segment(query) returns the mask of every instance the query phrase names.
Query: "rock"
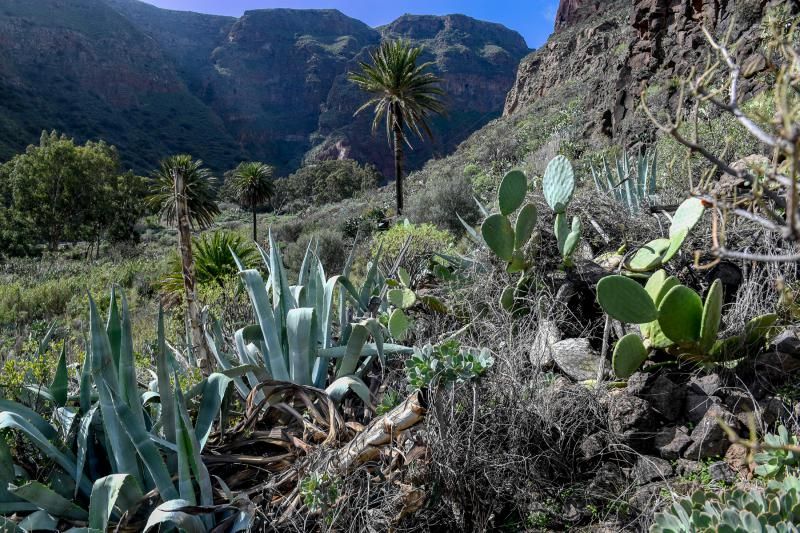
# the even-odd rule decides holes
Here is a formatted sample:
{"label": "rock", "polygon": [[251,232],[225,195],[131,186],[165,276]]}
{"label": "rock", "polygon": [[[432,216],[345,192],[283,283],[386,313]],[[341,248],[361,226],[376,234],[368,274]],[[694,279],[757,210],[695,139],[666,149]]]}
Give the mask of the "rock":
{"label": "rock", "polygon": [[615,498],[620,492],[621,488],[627,487],[628,483],[621,468],[614,463],[604,462],[598,468],[586,489],[586,494],[600,502]]}
{"label": "rock", "polygon": [[695,390],[690,388],[686,393],[684,405],[684,409],[686,420],[696,424],[700,422],[706,413],[713,405],[721,403],[721,399],[715,396],[708,396],[704,393],[699,393]]}
{"label": "rock", "polygon": [[628,504],[633,510],[642,511],[649,509],[652,509],[656,501],[660,496],[662,488],[665,488],[666,483],[662,481],[656,481],[639,487],[629,499]]}
{"label": "rock", "polygon": [[718,461],[708,465],[708,472],[711,479],[715,481],[719,481],[727,483],[732,483],[736,481],[737,473],[730,467],[726,461]]}
{"label": "rock", "polygon": [[681,458],[676,461],[676,466],[675,470],[678,475],[685,477],[694,474],[699,473],[702,469],[703,465],[699,461],[695,461]]}
{"label": "rock", "polygon": [[623,443],[628,445],[638,451],[645,451],[651,445],[654,422],[649,403],[643,399],[627,394],[624,391],[620,394],[613,396],[609,410],[609,425],[612,432],[619,436]]}
{"label": "rock", "polygon": [[540,370],[548,370],[553,367],[554,361],[552,351],[552,346],[560,341],[561,337],[561,333],[554,321],[542,319],[538,324],[538,328],[530,350],[529,357],[531,362],[535,369]]}
{"label": "rock", "polygon": [[697,393],[703,393],[708,396],[719,395],[717,394],[723,387],[723,383],[721,378],[717,372],[700,377],[693,377],[689,383],[689,389]]}
{"label": "rock", "polygon": [[673,475],[673,467],[668,461],[660,458],[648,456],[640,456],[631,471],[631,476],[638,485],[644,485],[650,482],[655,481],[663,480]]}
{"label": "rock", "polygon": [[741,444],[732,444],[727,450],[724,458],[727,465],[743,479],[749,479],[751,476],[751,468],[747,461],[749,453],[749,450]]}
{"label": "rock", "polygon": [[780,353],[794,356],[800,356],[800,338],[796,329],[790,328],[783,331],[779,334],[771,341],[770,346],[771,348]]}
{"label": "rock", "polygon": [[671,460],[675,460],[679,458],[683,452],[692,442],[685,427],[678,427],[673,426],[664,428],[656,434],[654,441],[654,445],[663,459]]}
{"label": "rock", "polygon": [[674,421],[678,419],[682,413],[686,391],[685,387],[675,383],[664,375],[658,375],[641,395],[641,397],[649,402],[653,410],[664,418],[669,421]]}
{"label": "rock", "polygon": [[557,366],[567,375],[576,381],[582,381],[596,378],[600,357],[598,353],[593,350],[588,339],[582,338],[576,339],[566,339],[552,345],[551,350],[552,356]]}
{"label": "rock", "polygon": [[783,401],[776,397],[768,397],[759,401],[759,407],[761,414],[761,420],[764,425],[768,426],[772,426],[790,413]]}
{"label": "rock", "polygon": [[602,455],[608,447],[608,440],[606,434],[602,432],[591,434],[581,442],[580,447],[584,459],[588,460]]}
{"label": "rock", "polygon": [[713,405],[706,413],[703,418],[689,435],[693,442],[684,452],[683,456],[688,459],[697,460],[712,457],[720,457],[726,452],[730,442],[725,432],[716,420],[720,419],[734,429],[738,427],[738,421],[734,415],[721,405]]}

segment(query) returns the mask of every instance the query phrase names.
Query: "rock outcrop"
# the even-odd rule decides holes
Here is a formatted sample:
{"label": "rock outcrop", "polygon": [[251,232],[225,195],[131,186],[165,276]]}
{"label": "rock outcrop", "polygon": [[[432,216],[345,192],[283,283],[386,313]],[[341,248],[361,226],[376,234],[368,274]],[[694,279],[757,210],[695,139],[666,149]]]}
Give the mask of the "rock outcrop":
{"label": "rock outcrop", "polygon": [[[719,37],[730,29],[731,41],[738,42],[737,55],[742,62],[757,53],[761,22],[770,7],[784,2],[780,0],[607,0],[561,0],[556,20],[555,31],[545,46],[522,60],[516,81],[506,100],[504,115],[535,111],[538,99],[554,95],[581,99],[587,112],[586,133],[602,142],[629,145],[648,140],[653,128],[636,109],[645,88],[654,106],[662,107],[673,103],[679,92],[672,79],[687,75],[693,67],[701,67],[709,50],[701,29],[704,25]],[[759,87],[745,84],[742,92],[754,91]]]}

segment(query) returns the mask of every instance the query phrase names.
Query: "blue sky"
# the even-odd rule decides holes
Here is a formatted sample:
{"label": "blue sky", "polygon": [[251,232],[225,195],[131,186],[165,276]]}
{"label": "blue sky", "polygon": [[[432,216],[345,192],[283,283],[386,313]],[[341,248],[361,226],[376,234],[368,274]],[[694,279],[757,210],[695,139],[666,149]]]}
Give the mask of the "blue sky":
{"label": "blue sky", "polygon": [[443,14],[462,13],[476,18],[500,23],[521,33],[531,48],[542,46],[552,30],[559,0],[144,0],[150,3],[164,8],[236,16],[241,15],[245,10],[252,9],[277,7],[304,8],[335,8],[372,26],[385,24],[406,13],[419,14]]}

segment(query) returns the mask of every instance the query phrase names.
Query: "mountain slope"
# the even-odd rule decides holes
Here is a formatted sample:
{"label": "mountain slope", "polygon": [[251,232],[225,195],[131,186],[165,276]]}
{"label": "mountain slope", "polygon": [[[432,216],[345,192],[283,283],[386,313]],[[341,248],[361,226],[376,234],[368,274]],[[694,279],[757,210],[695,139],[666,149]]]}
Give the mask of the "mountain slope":
{"label": "mountain slope", "polygon": [[6,159],[37,139],[43,129],[57,129],[82,139],[101,138],[120,147],[123,160],[127,165],[140,170],[148,169],[165,153],[195,150],[202,145],[202,155],[213,166],[237,157],[240,151],[217,117],[190,92],[170,61],[161,53],[161,47],[101,0],[5,0],[0,8],[0,90],[4,97],[0,105],[0,159]]}
{"label": "mountain slope", "polygon": [[429,156],[447,154],[467,135],[501,113],[507,90],[511,87],[519,60],[529,51],[520,35],[503,27],[462,16],[404,16],[384,28],[374,29],[335,10],[276,9],[247,11],[240,19],[161,9],[137,0],[5,0],[0,9],[0,85],[5,97],[0,103],[0,161],[37,140],[41,130],[55,128],[79,139],[102,138],[118,146],[126,164],[144,173],[166,154],[186,151],[203,158],[214,170],[227,170],[246,157],[274,163],[282,174],[295,170],[304,159],[346,157],[374,163],[391,175],[391,154],[383,135],[370,133],[368,116],[352,118],[364,97],[345,77],[384,38],[404,37],[425,48],[425,58],[444,79],[449,96],[449,117],[434,120],[435,140],[410,153],[409,168],[418,168]]}

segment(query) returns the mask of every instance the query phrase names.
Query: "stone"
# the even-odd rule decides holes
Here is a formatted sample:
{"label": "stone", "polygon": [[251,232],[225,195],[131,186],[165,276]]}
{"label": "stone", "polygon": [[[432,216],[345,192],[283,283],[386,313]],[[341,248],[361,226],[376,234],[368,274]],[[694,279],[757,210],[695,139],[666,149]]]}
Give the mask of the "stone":
{"label": "stone", "polygon": [[708,396],[719,395],[718,393],[723,387],[723,383],[721,378],[717,372],[699,377],[693,377],[689,382],[689,389],[697,393],[703,393]]}
{"label": "stone", "polygon": [[661,493],[662,489],[667,487],[666,483],[662,481],[655,481],[637,488],[629,499],[628,504],[633,510],[642,511],[653,508],[655,502],[661,498]]}
{"label": "stone", "polygon": [[606,434],[603,432],[597,432],[586,437],[580,444],[580,448],[584,459],[588,460],[602,455],[608,447],[608,440]]}
{"label": "stone", "polygon": [[737,472],[732,469],[726,461],[718,461],[708,465],[708,472],[711,479],[717,481],[728,483],[732,483],[736,481],[737,477]]}
{"label": "stone", "polygon": [[673,468],[669,461],[657,457],[647,456],[640,456],[631,471],[631,476],[638,485],[644,485],[653,481],[665,480],[673,475]]}
{"label": "stone", "polygon": [[559,369],[575,381],[584,381],[596,378],[600,357],[598,353],[592,348],[588,339],[582,338],[575,339],[566,339],[552,345],[551,350],[552,356]]}
{"label": "stone", "polygon": [[769,427],[774,425],[780,420],[786,417],[790,413],[783,401],[776,397],[767,397],[758,402],[761,415],[761,423]]}
{"label": "stone", "polygon": [[649,404],[646,400],[627,394],[623,391],[613,397],[609,409],[609,426],[611,431],[621,439],[622,443],[626,444],[638,451],[646,451],[652,442],[654,421]]}
{"label": "stone", "polygon": [[734,429],[738,428],[738,419],[722,405],[713,405],[706,413],[703,418],[691,432],[690,437],[693,442],[683,453],[683,457],[694,460],[701,460],[706,458],[723,456],[730,444],[727,435],[718,422],[718,418]]}
{"label": "stone", "polygon": [[703,466],[701,462],[681,458],[676,461],[675,470],[677,475],[685,477],[694,474],[698,473],[702,470]]}
{"label": "stone", "polygon": [[724,460],[732,470],[736,472],[742,479],[750,479],[752,470],[748,462],[749,450],[744,446],[740,444],[732,444],[726,452]]}
{"label": "stone", "polygon": [[552,354],[552,346],[560,341],[561,337],[561,333],[554,321],[543,319],[538,322],[538,328],[530,350],[529,356],[531,363],[535,369],[542,371],[551,369],[555,361]]}
{"label": "stone", "polygon": [[800,338],[796,329],[788,328],[779,334],[770,342],[770,346],[777,352],[784,354],[795,356],[800,356]]}
{"label": "stone", "polygon": [[653,410],[664,418],[669,421],[676,421],[682,413],[686,394],[686,388],[675,383],[664,375],[658,375],[652,382],[641,397],[649,402]]}
{"label": "stone", "polygon": [[654,445],[663,459],[671,460],[675,460],[679,458],[683,452],[692,442],[687,429],[682,426],[680,427],[670,426],[661,429],[656,435],[654,441]]}
{"label": "stone", "polygon": [[686,420],[695,424],[699,423],[708,411],[713,405],[721,403],[721,399],[715,396],[709,396],[701,392],[698,393],[696,389],[691,388],[687,390],[684,405],[684,411]]}

